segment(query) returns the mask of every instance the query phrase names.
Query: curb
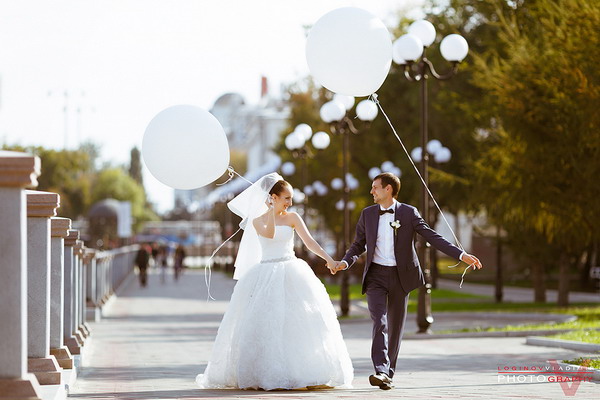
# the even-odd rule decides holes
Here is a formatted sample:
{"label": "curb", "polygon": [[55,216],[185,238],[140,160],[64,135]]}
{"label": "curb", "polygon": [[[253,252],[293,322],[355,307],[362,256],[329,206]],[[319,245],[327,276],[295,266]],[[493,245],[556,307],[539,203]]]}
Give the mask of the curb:
{"label": "curb", "polygon": [[532,335],[548,335],[573,331],[573,329],[558,329],[556,330],[547,330],[539,331],[541,330],[519,331],[504,331],[482,332],[466,332],[439,334],[412,334],[404,335],[402,339],[412,340],[433,339],[456,338],[489,338],[528,337]]}
{"label": "curb", "polygon": [[529,345],[551,347],[555,347],[567,349],[584,352],[600,352],[600,345],[598,344],[586,343],[575,341],[556,339],[545,338],[536,336],[529,336],[526,340],[526,344]]}
{"label": "curb", "polygon": [[[555,365],[558,365],[561,369],[565,371],[563,375],[575,376],[579,377],[585,372],[591,372],[590,377],[592,381],[600,381],[600,370],[593,368],[587,367],[583,367],[579,365],[570,364],[562,362],[557,361]],[[548,361],[546,363],[552,367],[552,364]]]}
{"label": "curb", "polygon": [[[548,335],[571,332],[578,329],[556,329],[554,330],[539,330],[517,331],[469,332],[445,333],[438,333],[420,334],[414,333],[404,334],[402,338],[404,340],[418,340],[441,339],[472,338],[503,338],[526,337],[530,337],[533,335]],[[362,323],[371,322],[371,320],[367,318],[351,318],[353,319],[340,320],[340,324]]]}

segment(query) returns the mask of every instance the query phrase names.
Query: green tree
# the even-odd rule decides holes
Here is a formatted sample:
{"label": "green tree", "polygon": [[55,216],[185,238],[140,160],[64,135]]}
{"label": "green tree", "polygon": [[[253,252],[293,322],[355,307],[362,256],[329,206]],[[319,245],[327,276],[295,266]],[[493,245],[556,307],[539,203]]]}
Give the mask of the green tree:
{"label": "green tree", "polygon": [[133,178],[139,185],[143,186],[142,164],[141,161],[141,152],[136,146],[131,149],[130,155],[129,176]]}
{"label": "green tree", "polygon": [[[470,45],[470,56],[461,63],[459,73],[449,81],[429,83],[429,136],[440,140],[452,150],[453,158],[447,165],[430,167],[431,187],[441,206],[451,211],[485,212],[491,224],[500,225],[506,233],[506,244],[525,261],[536,287],[536,298],[543,298],[544,274],[561,265],[561,303],[566,304],[568,265],[587,264],[598,247],[599,185],[590,184],[598,173],[599,164],[592,162],[598,157],[599,145],[598,114],[594,111],[598,100],[598,13],[599,3],[589,0],[566,1],[534,0],[452,0],[428,2],[427,18],[436,26],[439,38],[451,33],[461,33]],[[383,117],[379,117],[362,134],[351,139],[351,172],[359,179],[361,187],[352,196],[359,208],[370,204],[368,169],[390,159],[403,170],[400,201],[419,205],[421,184]],[[393,65],[388,77],[378,92],[381,103],[409,150],[420,145],[418,85],[406,81],[399,66]],[[318,108],[332,95],[302,81],[290,91],[292,115],[287,133],[299,122],[309,123],[316,130],[329,130],[318,119]],[[341,170],[341,147],[338,139],[332,137],[332,144],[309,163],[309,182],[317,178],[326,183]],[[323,201],[313,202],[332,227],[340,226],[339,213],[332,213],[335,196],[330,195]],[[444,63],[436,49],[429,49],[428,58],[443,71]],[[284,160],[291,160],[289,153],[282,144],[278,150]],[[411,21],[402,20],[395,36],[399,36]],[[298,174],[290,179],[295,186],[300,184]]]}
{"label": "green tree", "polygon": [[[590,0],[539,0],[514,3],[512,11],[498,11],[499,38],[505,51],[501,53],[492,48],[476,58],[477,71],[473,81],[486,92],[486,105],[491,108],[496,116],[488,127],[491,134],[491,143],[485,146],[477,167],[479,187],[485,197],[496,197],[496,202],[487,204],[491,217],[497,219],[512,237],[520,237],[530,245],[521,249],[534,262],[539,262],[539,248],[545,248],[545,254],[559,254],[552,264],[559,264],[559,305],[567,305],[571,270],[581,264],[591,244],[599,242],[600,205],[596,200],[600,195],[600,186],[593,183],[600,172],[600,164],[594,162],[600,155],[600,118],[596,110],[600,94],[600,74],[596,66],[600,58],[600,35],[597,28],[600,18],[600,3]],[[500,7],[504,2],[498,0],[493,3]],[[535,234],[523,235],[519,233],[531,231]]]}
{"label": "green tree", "polygon": [[75,219],[85,214],[90,204],[91,177],[94,173],[94,168],[88,153],[78,150],[73,151],[48,149],[38,146],[25,147],[4,145],[3,148],[7,150],[19,151],[37,155],[41,161],[41,174],[38,179],[38,185],[36,190],[59,193],[61,206],[58,210],[59,216]]}
{"label": "green tree", "polygon": [[[436,81],[432,79],[429,85],[429,139],[438,139],[452,151],[453,157],[447,165],[430,165],[430,185],[442,208],[455,213],[461,210],[477,210],[481,208],[470,195],[473,188],[469,173],[473,160],[477,158],[475,132],[482,120],[489,121],[489,115],[479,104],[483,89],[472,83],[473,66],[468,58],[461,64],[459,73],[448,81]],[[381,114],[357,136],[352,136],[350,142],[350,172],[360,181],[360,187],[350,195],[357,205],[351,220],[356,221],[360,209],[373,203],[369,192],[371,182],[368,176],[369,169],[389,160],[402,169],[402,189],[398,200],[419,206],[422,185],[412,165]],[[393,64],[387,79],[378,91],[379,100],[399,135],[409,150],[420,145],[420,101],[419,84],[405,80],[403,67]],[[486,48],[498,41],[494,33],[498,29],[481,22],[472,22],[485,19],[478,17],[479,13],[491,16],[495,8],[487,3],[483,11],[469,4],[479,5],[480,1],[452,1],[449,5],[445,2],[432,2],[427,18],[436,26],[440,37],[452,33],[459,33],[466,37],[473,52]],[[321,105],[333,95],[324,89],[318,90],[308,79],[291,87],[289,97],[292,113],[287,133],[299,123],[305,122],[312,126],[314,131],[321,130],[329,131],[329,127],[320,120],[318,111]],[[319,179],[328,184],[333,177],[341,177],[341,138],[332,137],[331,144],[327,150],[318,153],[309,163],[309,180]],[[331,212],[341,193],[336,198],[333,194],[319,202],[319,209],[333,228],[341,226],[341,214]],[[442,72],[451,66],[440,56],[436,45],[428,51],[428,56]],[[400,36],[412,21],[402,18],[394,36]],[[284,160],[291,160],[289,153],[282,142],[278,152]],[[300,185],[298,172],[291,180],[296,186]],[[431,213],[434,220],[438,216],[436,211]],[[355,110],[350,110],[350,116],[355,116]],[[296,160],[297,170],[301,164]]]}
{"label": "green tree", "polygon": [[131,177],[122,168],[109,168],[101,171],[95,176],[91,194],[92,204],[107,198],[112,198],[121,201],[131,201],[132,215],[134,222],[134,230],[137,231],[141,226],[142,222],[152,220],[157,220],[158,218],[152,209],[147,206],[144,188]]}

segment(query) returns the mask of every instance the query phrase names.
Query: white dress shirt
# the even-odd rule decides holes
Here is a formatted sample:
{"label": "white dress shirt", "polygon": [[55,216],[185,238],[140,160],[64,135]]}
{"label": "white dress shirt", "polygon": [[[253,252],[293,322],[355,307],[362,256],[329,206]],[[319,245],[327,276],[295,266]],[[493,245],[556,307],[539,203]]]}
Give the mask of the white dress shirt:
{"label": "white dress shirt", "polygon": [[395,220],[395,210],[398,202],[394,199],[392,205],[387,208],[380,207],[380,211],[389,210],[393,210],[394,213],[386,213],[379,216],[379,220],[376,243],[372,262],[384,266],[395,266],[396,262],[394,248],[394,229],[390,224]]}
{"label": "white dress shirt", "polygon": [[[395,266],[396,262],[394,248],[394,228],[389,224],[395,220],[395,210],[398,203],[397,200],[393,199],[393,203],[389,208],[384,208],[380,206],[380,210],[394,210],[394,213],[386,213],[379,216],[379,220],[376,243],[372,262],[384,266]],[[466,253],[464,250],[459,257],[460,261]],[[345,269],[349,268],[348,264],[345,260],[341,260],[346,265]]]}

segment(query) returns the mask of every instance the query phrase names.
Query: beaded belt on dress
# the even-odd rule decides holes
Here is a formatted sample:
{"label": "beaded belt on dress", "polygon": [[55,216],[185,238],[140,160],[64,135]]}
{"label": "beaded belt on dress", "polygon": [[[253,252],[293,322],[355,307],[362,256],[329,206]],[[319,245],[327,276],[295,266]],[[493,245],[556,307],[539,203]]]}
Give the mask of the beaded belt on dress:
{"label": "beaded belt on dress", "polygon": [[294,259],[296,258],[295,255],[290,255],[292,256],[288,256],[279,258],[263,260],[259,263],[267,263],[282,262]]}

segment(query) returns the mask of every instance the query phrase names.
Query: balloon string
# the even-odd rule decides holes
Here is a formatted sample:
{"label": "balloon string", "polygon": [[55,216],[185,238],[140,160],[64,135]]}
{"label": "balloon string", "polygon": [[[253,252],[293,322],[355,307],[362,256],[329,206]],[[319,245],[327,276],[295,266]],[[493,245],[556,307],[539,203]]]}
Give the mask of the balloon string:
{"label": "balloon string", "polygon": [[215,249],[207,261],[205,268],[205,283],[207,287],[208,294],[207,301],[211,300],[209,299],[215,300],[210,293],[210,285],[212,273],[211,262],[214,257],[219,250],[231,239],[242,229],[240,228],[234,233]]}
{"label": "balloon string", "polygon": [[[475,263],[468,265],[463,272],[461,276],[461,280],[459,286],[459,288],[463,288],[462,287],[464,280],[465,275],[467,272],[469,268],[473,268],[474,271],[475,269]],[[453,268],[459,265],[460,263],[460,262],[452,266],[448,266],[448,268]]]}
{"label": "balloon string", "polygon": [[[208,294],[207,301],[211,300],[209,299],[215,300],[210,293],[210,284],[212,275],[211,262],[214,257],[218,251],[242,229],[241,227],[215,249],[207,261],[205,268],[205,283],[207,287]],[[249,183],[253,185],[253,183],[235,171],[233,167],[231,166],[227,167],[228,179],[224,182],[216,185],[221,186],[226,184],[234,179],[235,175]]]}
{"label": "balloon string", "polygon": [[406,147],[397,133],[390,120],[377,98],[377,94],[374,93],[370,96],[373,100],[376,103],[386,119],[395,136],[401,145],[403,149],[409,160],[427,191],[434,204],[442,217],[444,221],[450,230],[459,248],[464,251],[464,248],[457,237],[433,195],[417,167],[410,156],[408,151]]}
{"label": "balloon string", "polygon": [[228,178],[225,182],[216,184],[217,186],[221,186],[226,184],[233,180],[235,176],[236,175],[247,182],[251,184],[253,184],[254,183],[250,181],[235,171],[233,167],[231,166],[227,167]]}
{"label": "balloon string", "polygon": [[[461,250],[465,251],[465,250],[441,209],[415,163],[413,161],[407,149],[387,115],[378,99],[378,95],[375,93],[368,97],[378,106],[385,118],[393,133],[401,145],[407,157],[427,191],[435,206],[439,212],[448,228],[449,228],[457,245]],[[464,277],[468,269],[472,267],[475,264],[470,264],[464,271],[461,278],[460,288],[462,288]],[[460,264],[460,262],[453,266],[449,266],[449,268],[454,268]]]}

